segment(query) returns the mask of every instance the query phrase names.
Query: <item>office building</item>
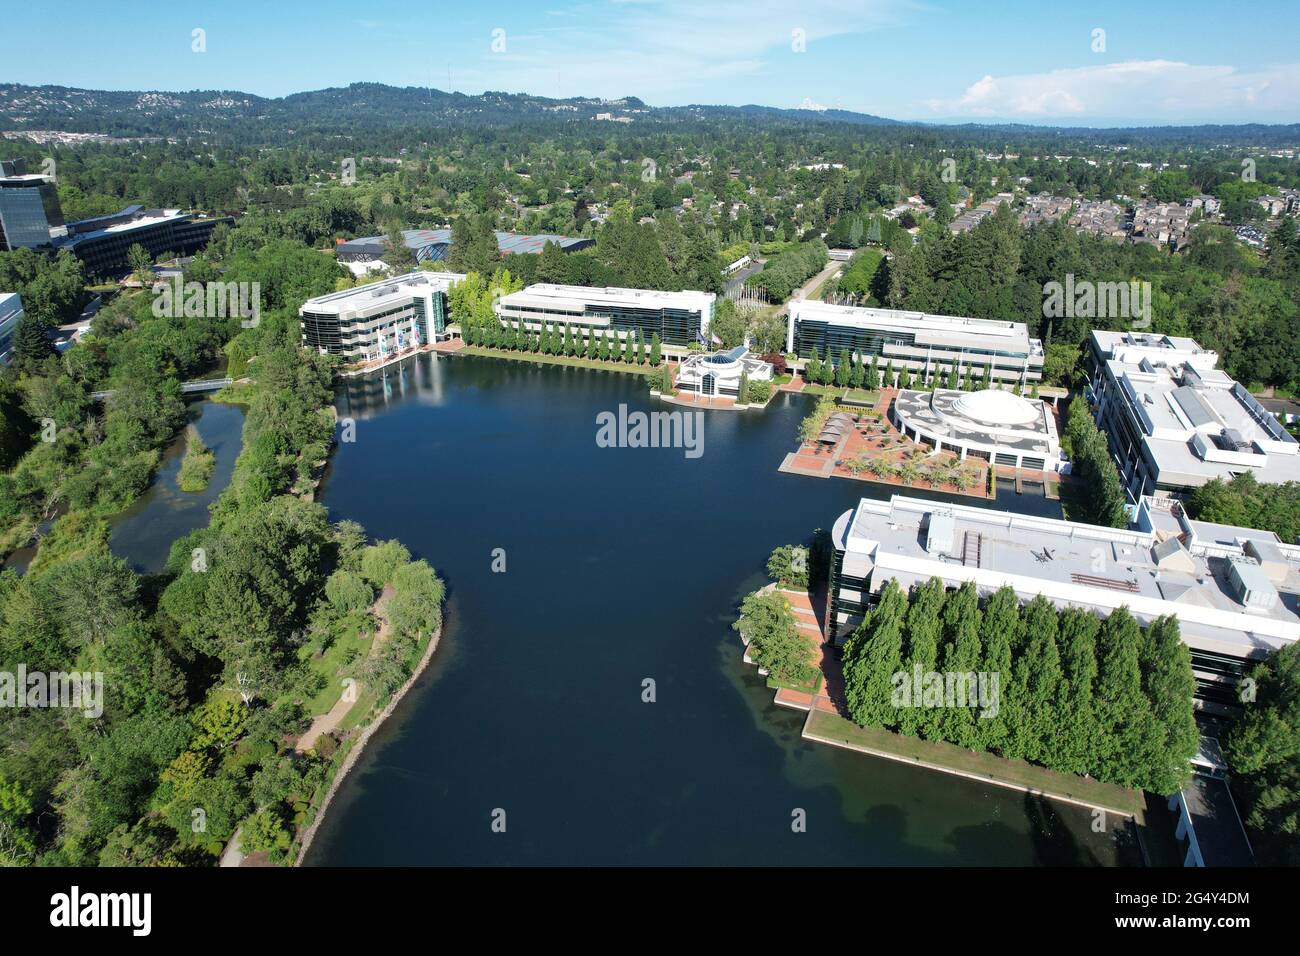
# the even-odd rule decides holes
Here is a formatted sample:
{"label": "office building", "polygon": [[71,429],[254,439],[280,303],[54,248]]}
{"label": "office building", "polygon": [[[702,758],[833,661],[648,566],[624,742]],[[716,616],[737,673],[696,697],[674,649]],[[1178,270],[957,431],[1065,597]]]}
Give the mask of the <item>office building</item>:
{"label": "office building", "polygon": [[19,248],[39,248],[51,245],[51,229],[62,227],[63,220],[56,187],[50,178],[37,174],[27,174],[22,160],[0,162],[0,251],[9,251]]}
{"label": "office building", "polygon": [[19,293],[8,293],[0,292],[0,364],[7,365],[12,364],[13,338],[18,325],[23,319],[25,315]]}
{"label": "office building", "polygon": [[1094,330],[1090,336],[1091,391],[1097,423],[1106,433],[1124,485],[1132,502],[1144,495],[1182,495],[1216,478],[1227,480],[1247,472],[1264,484],[1300,480],[1300,444],[1242,385],[1217,368],[1219,355],[1189,339],[1152,333]]}
{"label": "office building", "polygon": [[189,255],[206,246],[214,228],[221,224],[233,225],[233,217],[200,217],[174,209],[146,209],[138,204],[125,207],[116,213],[70,223],[67,227],[67,234],[54,240],[56,250],[68,250],[83,262],[88,276],[119,276],[129,271],[128,252],[132,245],[140,245],[155,259],[164,254]]}
{"label": "office building", "polygon": [[357,361],[371,361],[400,354],[447,338],[447,293],[452,284],[464,279],[465,275],[449,273],[414,272],[307,300],[299,309],[303,347]]}
{"label": "office building", "polygon": [[813,300],[791,301],[787,327],[787,350],[804,359],[829,355],[837,363],[841,352],[856,353],[866,361],[875,356],[882,367],[891,361],[896,372],[906,368],[922,375],[927,384],[934,376],[955,368],[962,372],[988,370],[991,381],[1025,384],[1041,380],[1044,354],[1040,341],[1030,338],[1026,324],[852,306],[835,305]]}
{"label": "office building", "polygon": [[836,520],[832,534],[835,553],[830,582],[830,633],[840,643],[855,630],[887,582],[894,579],[904,590],[935,577],[952,589],[973,581],[983,598],[1008,585],[1024,603],[1042,594],[1059,608],[1080,607],[1104,617],[1123,606],[1144,626],[1163,614],[1175,617],[1191,654],[1200,705],[1221,710],[1235,705],[1233,689],[1247,664],[1300,639],[1300,548],[1282,543],[1269,533],[1189,521],[1176,501],[1144,498],[1134,528],[1116,529],[894,495],[888,502],[864,499]]}
{"label": "office building", "polygon": [[496,304],[496,314],[503,324],[518,325],[521,321],[529,330],[538,331],[545,323],[560,328],[567,324],[579,331],[589,331],[622,339],[635,331],[647,344],[655,334],[666,345],[687,346],[695,342],[705,342],[713,318],[716,294],[692,291],[671,292],[617,288],[592,288],[541,283],[502,297]]}
{"label": "office building", "polygon": [[[496,236],[500,255],[519,254],[539,254],[549,241],[567,253],[594,245],[594,239],[546,234],[523,234],[497,231]],[[402,235],[405,243],[414,253],[417,262],[445,260],[448,256],[452,240],[452,230],[448,228],[403,230]],[[336,255],[340,262],[367,262],[381,259],[386,251],[387,236],[371,236],[346,241],[336,244]]]}

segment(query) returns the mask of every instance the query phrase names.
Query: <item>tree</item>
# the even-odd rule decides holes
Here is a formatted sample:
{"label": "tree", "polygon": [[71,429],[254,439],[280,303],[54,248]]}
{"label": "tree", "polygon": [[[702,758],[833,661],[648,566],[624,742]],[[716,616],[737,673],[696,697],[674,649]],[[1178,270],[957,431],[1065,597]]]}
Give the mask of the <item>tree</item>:
{"label": "tree", "polygon": [[1223,741],[1225,754],[1233,770],[1232,787],[1251,832],[1252,845],[1261,862],[1294,865],[1300,864],[1300,644],[1291,644],[1275,653],[1247,673],[1242,716],[1230,729]]}
{"label": "tree", "polygon": [[858,725],[892,728],[898,725],[901,712],[894,704],[895,675],[903,672],[903,679],[911,679],[902,669],[903,629],[908,610],[908,598],[894,579],[890,579],[882,590],[877,604],[846,643],[843,652],[846,703],[851,717]]}
{"label": "tree", "polygon": [[57,356],[57,352],[49,336],[50,330],[46,324],[33,315],[27,315],[17,324],[12,341],[14,353],[14,367],[21,373],[35,373],[47,359]]}
{"label": "tree", "polygon": [[1060,768],[1076,774],[1096,773],[1096,742],[1101,729],[1097,726],[1094,704],[1098,671],[1096,638],[1101,624],[1096,615],[1079,608],[1067,608],[1061,613],[1058,642],[1060,651],[1064,691],[1062,712],[1057,726],[1052,748],[1055,761]]}
{"label": "tree", "polygon": [[1100,654],[1095,700],[1098,726],[1097,775],[1129,787],[1141,785],[1150,759],[1155,728],[1149,702],[1142,691],[1142,677],[1139,656],[1141,637],[1136,623],[1127,609],[1122,607],[1113,612],[1102,626],[1099,640]]}
{"label": "tree", "polygon": [[[1000,708],[1000,700],[988,702],[971,699],[970,695],[977,694],[980,679],[977,673],[981,662],[980,628],[981,622],[978,593],[974,583],[968,581],[946,601],[943,611],[944,668],[948,676],[955,676],[966,689],[967,700],[951,702],[939,714],[939,728],[941,738],[968,749],[976,749],[980,742],[975,722],[990,719],[975,709],[978,703],[988,714]],[[992,692],[1000,694],[1000,687]]]}
{"label": "tree", "polygon": [[1196,683],[1187,646],[1181,641],[1177,618],[1162,615],[1148,626],[1142,648],[1143,689],[1150,702],[1155,728],[1154,752],[1147,785],[1160,794],[1169,795],[1181,789],[1190,775],[1190,762],[1199,748],[1199,735],[1193,713],[1187,704],[1195,695]]}
{"label": "tree", "polygon": [[732,626],[747,639],[756,663],[767,671],[777,681],[787,683],[804,683],[816,674],[811,665],[812,649],[807,640],[799,634],[793,613],[787,600],[777,592],[757,592],[747,596],[741,604],[741,616]]}
{"label": "tree", "polygon": [[[927,676],[936,671],[939,663],[939,644],[942,633],[942,614],[946,598],[942,582],[934,577],[914,587],[910,599],[905,629],[906,634],[904,679],[911,680],[919,673],[924,686]],[[942,701],[918,700],[913,699],[900,712],[898,727],[900,732],[912,736],[924,736],[931,740],[939,737],[937,714],[942,711]]]}
{"label": "tree", "polygon": [[786,545],[775,548],[768,560],[766,568],[768,575],[782,587],[797,590],[805,590],[809,587],[808,570],[808,549],[800,545]]}
{"label": "tree", "polygon": [[975,729],[981,749],[1005,754],[1009,745],[1012,727],[1007,710],[1008,695],[1012,692],[1013,652],[1019,649],[1022,639],[1022,625],[1016,593],[1009,587],[1004,585],[986,601],[980,624],[980,638],[982,650],[982,670],[998,681],[999,703],[996,715],[981,718],[976,723]]}
{"label": "tree", "polygon": [[1057,638],[1058,625],[1057,612],[1049,600],[1039,594],[1026,608],[1022,617],[1024,624],[1023,650],[1015,659],[1009,698],[1012,735],[1009,751],[1020,758],[1051,765],[1055,762],[1056,756],[1052,749],[1056,735],[1055,730],[1061,712],[1062,676]]}
{"label": "tree", "polygon": [[134,242],[127,250],[127,263],[134,277],[140,284],[146,290],[152,287],[154,279],[152,268],[153,262],[153,257],[143,246]]}

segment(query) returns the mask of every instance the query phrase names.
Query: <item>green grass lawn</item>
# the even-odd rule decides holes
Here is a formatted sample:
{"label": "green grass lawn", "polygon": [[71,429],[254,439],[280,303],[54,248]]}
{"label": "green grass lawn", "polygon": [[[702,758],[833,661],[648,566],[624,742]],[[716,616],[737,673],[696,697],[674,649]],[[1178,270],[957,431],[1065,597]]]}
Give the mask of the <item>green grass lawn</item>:
{"label": "green grass lawn", "polygon": [[645,376],[657,372],[657,368],[647,365],[639,366],[632,364],[594,360],[578,357],[545,355],[541,353],[510,351],[477,346],[466,346],[455,354],[477,355],[558,365],[599,369]]}
{"label": "green grass lawn", "polygon": [[896,734],[877,728],[863,728],[837,715],[814,711],[807,722],[806,732],[826,740],[888,754],[913,762],[920,762],[961,772],[992,781],[998,781],[1130,815],[1140,815],[1144,804],[1142,792],[1052,770],[1017,760],[1009,760],[984,752],[970,751],[944,742],[928,741]]}
{"label": "green grass lawn", "polygon": [[364,638],[360,636],[363,619],[361,615],[352,615],[339,622],[334,631],[334,639],[323,655],[315,656],[319,645],[313,643],[300,649],[300,660],[304,661],[310,671],[321,675],[324,679],[324,686],[315,696],[303,702],[306,712],[312,716],[327,713],[337,702],[343,691],[341,668],[351,652],[356,651],[355,661],[359,662],[369,651],[372,640],[368,633]]}
{"label": "green grass lawn", "polygon": [[857,388],[848,388],[831,385],[823,385],[810,383],[805,385],[804,394],[810,394],[835,398],[846,398],[858,402],[869,402],[873,403],[879,399],[879,392],[875,391]]}
{"label": "green grass lawn", "polygon": [[801,693],[815,694],[820,687],[823,679],[822,675],[819,671],[808,681],[785,681],[779,680],[769,675],[766,680],[766,685],[772,689],[785,689]]}

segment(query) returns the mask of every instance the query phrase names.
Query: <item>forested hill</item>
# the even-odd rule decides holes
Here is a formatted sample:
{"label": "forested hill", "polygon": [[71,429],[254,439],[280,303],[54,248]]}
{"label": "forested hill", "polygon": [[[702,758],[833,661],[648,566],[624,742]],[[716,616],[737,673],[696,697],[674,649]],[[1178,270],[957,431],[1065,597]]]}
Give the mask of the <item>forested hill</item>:
{"label": "forested hill", "polygon": [[607,100],[585,97],[562,99],[495,92],[472,95],[435,89],[364,83],[269,98],[238,91],[100,91],[61,87],[0,83],[0,130],[54,130],[104,134],[123,137],[192,135],[242,131],[254,137],[258,129],[380,129],[428,125],[497,126],[536,121],[554,125],[591,124],[598,113],[654,125],[726,118],[777,123],[811,123],[893,124],[893,120],[844,110],[788,110],[752,105],[738,107],[701,105],[655,108],[635,97]]}
{"label": "forested hill", "polygon": [[[249,143],[280,143],[322,136],[409,131],[438,127],[482,127],[537,126],[552,132],[577,128],[610,134],[623,128],[638,133],[672,127],[851,128],[858,135],[897,141],[989,145],[1048,143],[1058,148],[1070,143],[1150,143],[1292,145],[1300,138],[1300,124],[1109,129],[1076,129],[1010,124],[953,125],[909,123],[842,109],[786,109],[753,104],[738,106],[696,104],[655,108],[632,96],[614,100],[585,97],[562,99],[496,92],[472,95],[429,88],[364,83],[269,98],[239,91],[105,91],[0,83],[0,131],[45,130],[127,137],[193,137]],[[598,114],[631,121],[627,124],[595,120]]]}

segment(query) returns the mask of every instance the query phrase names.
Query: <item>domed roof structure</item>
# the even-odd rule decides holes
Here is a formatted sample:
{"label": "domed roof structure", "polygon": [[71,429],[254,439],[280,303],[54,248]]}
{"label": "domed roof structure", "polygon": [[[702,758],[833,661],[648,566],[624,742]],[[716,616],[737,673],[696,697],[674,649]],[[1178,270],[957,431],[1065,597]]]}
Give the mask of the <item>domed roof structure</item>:
{"label": "domed roof structure", "polygon": [[1038,420],[1041,414],[1038,405],[1008,391],[1000,389],[987,389],[980,391],[964,394],[954,402],[954,411],[973,421],[1001,425],[1027,425]]}

